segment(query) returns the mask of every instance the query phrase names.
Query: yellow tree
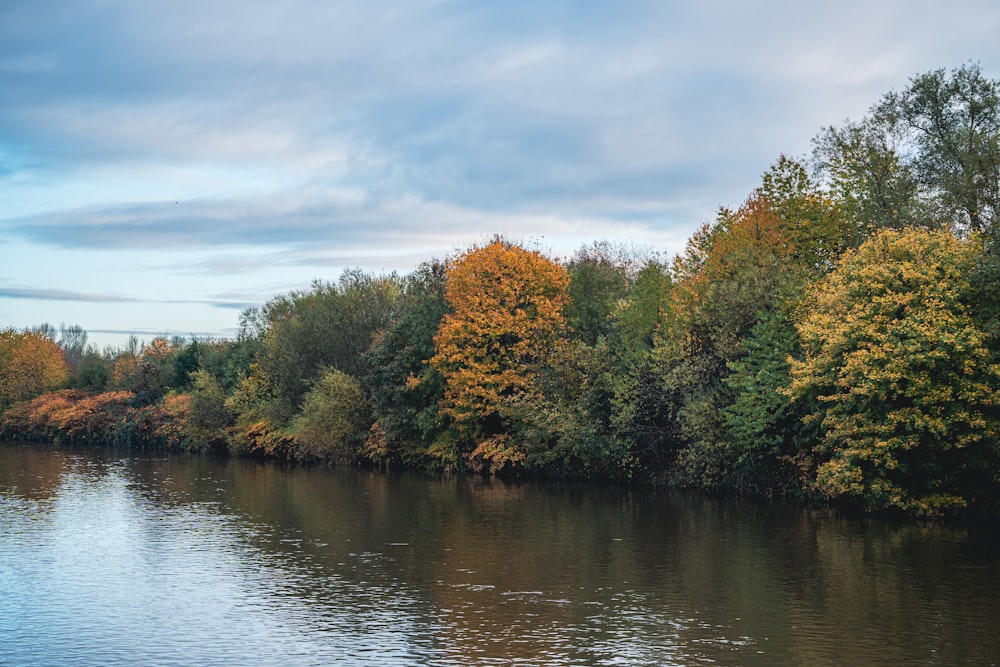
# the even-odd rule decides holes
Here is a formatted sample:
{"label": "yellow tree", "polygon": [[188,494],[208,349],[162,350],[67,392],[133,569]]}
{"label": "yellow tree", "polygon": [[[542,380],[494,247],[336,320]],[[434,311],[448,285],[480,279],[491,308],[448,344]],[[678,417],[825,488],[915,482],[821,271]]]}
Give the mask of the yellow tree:
{"label": "yellow tree", "polygon": [[966,507],[994,490],[996,479],[999,399],[994,391],[1000,384],[1000,367],[992,361],[982,330],[975,324],[968,301],[970,273],[981,249],[975,240],[961,241],[948,231],[886,231],[846,254],[839,265],[812,289],[798,326],[804,359],[792,361],[790,394],[796,399],[807,398],[813,407],[808,419],[818,424],[823,435],[812,452],[816,459],[816,489],[827,497],[860,503],[871,510],[898,509],[931,516]]}
{"label": "yellow tree", "polygon": [[487,465],[494,469],[524,462],[524,450],[510,441],[510,424],[506,422],[505,408],[513,401],[538,391],[537,371],[568,331],[562,312],[568,298],[569,276],[565,268],[536,251],[531,251],[496,237],[485,246],[475,246],[450,264],[447,275],[446,298],[453,311],[444,316],[435,339],[435,354],[429,363],[445,378],[445,390],[440,412],[452,425],[451,433],[433,447],[431,452],[454,464],[462,454],[474,466]]}
{"label": "yellow tree", "polygon": [[15,402],[28,399],[58,387],[68,379],[68,369],[61,349],[52,338],[38,331],[25,330],[19,331],[11,328],[0,331],[0,411]]}

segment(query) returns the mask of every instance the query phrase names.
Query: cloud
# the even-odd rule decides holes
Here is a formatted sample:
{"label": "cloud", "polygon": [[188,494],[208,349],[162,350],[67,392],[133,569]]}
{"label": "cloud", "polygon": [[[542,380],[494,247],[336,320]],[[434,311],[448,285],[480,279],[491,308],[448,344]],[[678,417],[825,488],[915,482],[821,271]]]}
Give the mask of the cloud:
{"label": "cloud", "polygon": [[140,299],[118,295],[85,293],[59,289],[23,288],[0,288],[0,298],[62,301],[68,301],[98,303],[129,303],[140,302]]}
{"label": "cloud", "polygon": [[[432,250],[468,242],[499,232],[532,237],[576,235],[589,238],[606,236],[612,227],[620,234],[655,241],[665,234],[647,221],[641,198],[632,208],[633,223],[570,211],[549,213],[492,212],[407,195],[380,201],[334,190],[321,190],[291,191],[256,200],[136,203],[107,208],[71,210],[39,215],[6,223],[7,234],[32,242],[68,248],[117,249],[145,249],[223,247],[260,247],[273,249],[269,255],[232,256],[218,260],[214,268],[224,271],[254,270],[265,264],[312,263],[318,258],[356,264],[400,255],[419,256],[415,249]],[[210,268],[216,260],[205,260],[201,265]]]}
{"label": "cloud", "polygon": [[[921,71],[979,60],[990,77],[1000,75],[1000,5],[993,0],[902,0],[825,2],[710,0],[698,3],[635,1],[480,2],[476,0],[414,0],[404,3],[301,0],[183,0],[139,3],[117,0],[4,0],[0,13],[0,241],[37,254],[29,265],[48,265],[56,289],[6,294],[12,309],[58,294],[97,297],[124,282],[156,303],[189,301],[198,317],[265,301],[264,286],[300,285],[313,272],[336,272],[346,266],[403,271],[496,233],[536,241],[559,255],[598,239],[631,240],[667,253],[681,251],[686,238],[721,205],[739,205],[779,154],[804,155],[821,127],[859,116],[884,93]],[[247,287],[246,294],[216,297],[233,283]],[[26,258],[7,270],[25,275]]]}

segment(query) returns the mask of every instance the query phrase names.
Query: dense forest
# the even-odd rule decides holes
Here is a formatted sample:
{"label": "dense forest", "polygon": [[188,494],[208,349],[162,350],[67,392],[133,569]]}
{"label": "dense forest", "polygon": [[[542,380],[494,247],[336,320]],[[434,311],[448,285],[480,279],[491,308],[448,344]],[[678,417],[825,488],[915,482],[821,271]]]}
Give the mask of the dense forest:
{"label": "dense forest", "polygon": [[497,237],[422,266],[405,276],[346,271],[335,283],[318,282],[243,313],[236,340],[157,339],[99,351],[79,326],[0,331],[0,436],[84,444],[142,445],[316,462],[666,483],[699,489],[830,502],[874,512],[898,512],[929,517],[1000,512],[1000,85],[973,64],[919,75],[903,91],[887,93],[862,119],[820,131],[809,155],[796,160],[781,155],[741,206],[721,209],[673,259],[626,243],[594,242],[567,258],[553,258],[531,245]]}

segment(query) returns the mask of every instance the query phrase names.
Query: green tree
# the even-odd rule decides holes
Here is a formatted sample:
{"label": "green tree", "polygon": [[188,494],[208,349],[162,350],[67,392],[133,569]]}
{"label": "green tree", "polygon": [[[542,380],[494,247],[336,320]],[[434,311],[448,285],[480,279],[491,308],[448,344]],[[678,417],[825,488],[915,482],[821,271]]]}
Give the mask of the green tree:
{"label": "green tree", "polygon": [[977,241],[961,241],[949,232],[886,231],[847,254],[837,268],[813,288],[798,327],[804,358],[792,361],[790,395],[796,400],[808,400],[813,408],[807,418],[821,428],[822,436],[812,451],[817,461],[815,486],[825,497],[861,504],[871,510],[899,509],[932,517],[980,502],[984,493],[996,484],[998,423],[995,387],[1000,386],[1000,367],[993,363],[982,332],[969,310],[969,277],[980,248]]}
{"label": "green tree", "polygon": [[445,295],[446,267],[443,262],[433,261],[423,265],[406,279],[397,317],[383,334],[377,338],[367,360],[369,371],[366,382],[370,388],[377,423],[366,449],[369,457],[381,464],[404,462],[418,465],[443,429],[439,415],[439,405],[444,395],[444,378],[428,362],[434,354],[434,339],[442,319],[449,309]]}
{"label": "green tree", "polygon": [[984,77],[979,65],[969,64],[948,73],[942,69],[915,76],[904,91],[887,93],[863,120],[824,130],[814,141],[813,162],[849,215],[873,232],[885,228],[900,229],[916,226],[931,228],[943,223],[958,231],[993,233],[1000,197],[1000,82]]}
{"label": "green tree", "polygon": [[886,116],[899,118],[909,131],[912,145],[917,149],[912,164],[920,183],[934,194],[938,214],[959,228],[979,232],[991,230],[1000,211],[1000,82],[984,78],[980,66],[969,64],[948,73],[942,69],[916,76],[905,91],[886,95],[879,111]]}
{"label": "green tree", "polygon": [[596,345],[599,339],[610,332],[612,324],[612,316],[620,302],[624,299],[638,271],[645,263],[653,259],[648,251],[622,244],[613,244],[609,242],[596,242],[578,249],[566,267],[571,279],[568,288],[569,299],[565,309],[566,318],[574,337],[591,346]]}
{"label": "green tree", "polygon": [[257,368],[261,381],[272,386],[283,407],[278,420],[283,425],[295,414],[312,381],[326,368],[335,368],[354,377],[361,378],[368,372],[366,355],[377,333],[386,327],[394,318],[400,292],[400,281],[396,276],[376,277],[357,271],[344,271],[337,284],[316,282],[308,292],[296,292],[270,300],[258,316],[245,318],[249,326],[257,325],[260,341]]}
{"label": "green tree", "polygon": [[729,371],[727,364],[743,356],[745,340],[764,313],[781,305],[787,298],[790,283],[803,272],[793,261],[793,248],[786,235],[785,224],[764,197],[756,193],[737,211],[722,210],[715,226],[705,228],[692,241],[686,253],[675,261],[675,285],[670,313],[657,348],[664,393],[673,397],[681,448],[677,460],[678,480],[687,485],[712,488],[728,486],[732,451],[721,410],[734,399],[724,380]]}
{"label": "green tree", "polygon": [[728,436],[729,477],[727,484],[737,491],[761,495],[799,493],[805,485],[800,467],[803,462],[802,453],[811,449],[816,436],[815,429],[803,424],[808,402],[803,400],[794,403],[783,389],[790,383],[790,359],[801,357],[801,350],[793,320],[787,306],[767,311],[749,333],[743,343],[745,353],[737,359],[727,362],[728,374],[723,381],[732,396],[732,402],[721,409]]}
{"label": "green tree", "polygon": [[318,460],[341,465],[353,463],[359,459],[366,432],[371,423],[371,406],[359,381],[338,369],[327,369],[321,373],[304,399],[300,413],[294,418],[289,430],[296,443],[294,453],[297,458],[305,460]]}
{"label": "green tree", "polygon": [[902,229],[917,226],[934,226],[921,196],[921,190],[914,167],[907,158],[908,131],[898,116],[878,113],[877,109],[860,122],[849,122],[841,127],[827,127],[813,141],[813,164],[829,186],[831,193],[849,218],[857,223],[860,234],[853,246],[863,241],[865,237],[882,229]]}

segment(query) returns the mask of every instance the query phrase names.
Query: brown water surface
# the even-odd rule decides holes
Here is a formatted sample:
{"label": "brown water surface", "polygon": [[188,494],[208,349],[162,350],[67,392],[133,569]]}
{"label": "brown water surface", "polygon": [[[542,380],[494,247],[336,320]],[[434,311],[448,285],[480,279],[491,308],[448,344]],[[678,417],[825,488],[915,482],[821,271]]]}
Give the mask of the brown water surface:
{"label": "brown water surface", "polygon": [[78,450],[0,443],[0,665],[818,665],[989,665],[1000,660],[1000,545],[990,528],[852,520],[784,505],[719,500],[673,492],[545,483],[505,483],[477,478],[386,474],[348,469],[285,469],[271,464],[140,452]]}

